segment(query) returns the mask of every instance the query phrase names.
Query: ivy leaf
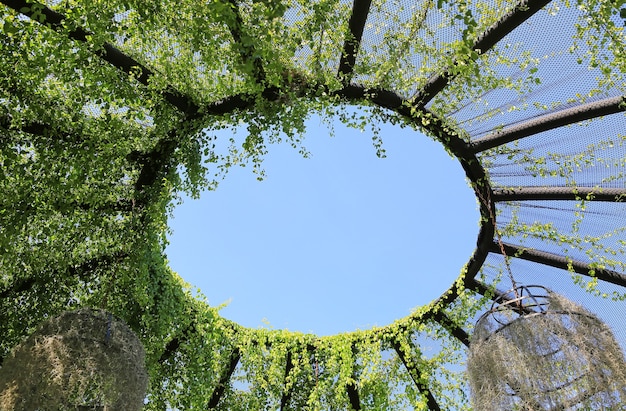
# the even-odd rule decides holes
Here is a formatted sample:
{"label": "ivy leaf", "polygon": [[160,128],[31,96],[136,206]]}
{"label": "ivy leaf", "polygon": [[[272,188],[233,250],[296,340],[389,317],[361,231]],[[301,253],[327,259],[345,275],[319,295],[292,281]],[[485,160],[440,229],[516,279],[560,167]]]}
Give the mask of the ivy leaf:
{"label": "ivy leaf", "polygon": [[3,26],[3,31],[7,36],[11,36],[19,31],[19,29],[9,20],[5,20]]}

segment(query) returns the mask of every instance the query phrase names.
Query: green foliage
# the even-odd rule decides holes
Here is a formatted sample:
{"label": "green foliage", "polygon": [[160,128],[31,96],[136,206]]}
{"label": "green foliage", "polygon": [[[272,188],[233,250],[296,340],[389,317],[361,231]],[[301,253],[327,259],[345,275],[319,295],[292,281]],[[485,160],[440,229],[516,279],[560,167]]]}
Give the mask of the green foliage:
{"label": "green foliage", "polygon": [[[483,106],[482,96],[493,90],[506,90],[523,103],[508,110],[524,110],[532,105],[522,97],[541,86],[537,71],[542,60],[517,44],[501,43],[488,53],[473,47],[482,33],[519,5],[511,1],[425,1],[416,6],[414,2],[372,1],[373,44],[363,44],[350,76],[364,91],[356,98],[343,88],[350,80],[337,75],[338,60],[346,40],[351,9],[345,1],[212,1],[65,0],[47,3],[66,18],[52,25],[40,4],[18,11],[1,5],[0,72],[0,358],[4,358],[43,319],[75,306],[104,308],[124,319],[143,341],[150,380],[147,409],[206,409],[216,392],[223,392],[217,407],[226,410],[288,409],[335,410],[352,408],[351,389],[357,388],[362,410],[427,409],[426,386],[444,409],[469,409],[462,369],[463,349],[451,332],[432,319],[435,313],[448,315],[452,325],[466,330],[487,299],[465,289],[466,273],[438,300],[385,327],[322,338],[292,332],[245,329],[226,320],[169,268],[165,252],[168,215],[181,192],[197,196],[204,189],[214,189],[232,166],[250,164],[260,180],[264,177],[262,160],[274,144],[289,144],[306,157],[305,124],[311,112],[372,133],[373,149],[380,158],[386,154],[375,122],[387,121],[426,131],[456,155],[459,142],[469,141],[452,114],[468,105]],[[621,1],[560,2],[546,13],[575,6],[583,11],[569,52],[602,74],[595,89],[575,99],[583,102],[611,87],[623,90],[625,65]],[[624,229],[586,237],[579,232],[589,198],[580,198],[570,232],[559,232],[548,221],[521,222],[513,211],[508,222],[498,227],[504,236],[542,240],[587,254],[595,268],[623,268],[624,244],[611,243]],[[624,160],[601,155],[613,144],[624,144],[623,135],[571,153],[540,153],[511,144],[480,154],[485,169],[503,155],[539,179],[558,175],[574,185],[576,171],[599,165],[612,165],[617,171],[610,179],[623,181]],[[448,74],[449,85],[433,99],[427,110],[408,99],[435,75]],[[102,59],[113,45],[137,61],[122,71]],[[223,153],[216,149],[214,131],[246,129],[244,141],[231,140]],[[408,98],[398,107],[379,107],[379,90],[391,90]],[[501,113],[495,109],[468,123],[484,121]],[[364,115],[354,115],[348,104],[361,104]],[[593,293],[597,282],[580,281]]]}

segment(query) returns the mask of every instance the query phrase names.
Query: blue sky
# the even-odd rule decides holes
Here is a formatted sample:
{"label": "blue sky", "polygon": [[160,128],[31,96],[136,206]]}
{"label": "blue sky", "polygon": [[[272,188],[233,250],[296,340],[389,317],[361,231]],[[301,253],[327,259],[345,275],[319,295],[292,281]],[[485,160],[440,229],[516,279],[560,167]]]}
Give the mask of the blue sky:
{"label": "blue sky", "polygon": [[[337,122],[333,137],[317,116],[309,120],[304,145],[312,155],[307,160],[287,144],[272,145],[264,164],[267,176],[263,182],[258,182],[250,167],[233,167],[216,191],[203,192],[199,201],[187,198],[175,210],[170,225],[172,232],[166,252],[172,268],[207,297],[211,305],[229,304],[221,311],[223,316],[249,327],[279,328],[325,335],[385,325],[410,313],[412,309],[436,298],[454,281],[475,248],[479,218],[476,200],[459,163],[448,155],[440,144],[416,131],[386,124],[379,124],[387,158],[379,159],[371,142],[372,131],[350,129]],[[223,133],[219,138],[228,139],[229,134]]]}

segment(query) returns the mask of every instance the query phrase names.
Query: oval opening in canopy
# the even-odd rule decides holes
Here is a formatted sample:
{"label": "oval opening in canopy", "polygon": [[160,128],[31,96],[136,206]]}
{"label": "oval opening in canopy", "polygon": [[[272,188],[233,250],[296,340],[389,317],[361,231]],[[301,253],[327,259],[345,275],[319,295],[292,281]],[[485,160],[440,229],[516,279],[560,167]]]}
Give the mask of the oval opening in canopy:
{"label": "oval opening in canopy", "polygon": [[[203,192],[198,200],[187,198],[174,210],[167,254],[172,268],[207,297],[211,305],[228,303],[221,314],[243,326],[281,328],[324,335],[386,325],[440,296],[458,276],[475,247],[479,219],[475,196],[467,184],[460,164],[445,151],[441,144],[410,128],[377,123],[387,158],[378,158],[371,139],[373,131],[366,127],[364,131],[347,127],[336,121],[333,138],[318,116],[308,119],[304,145],[311,155],[305,159],[287,144],[274,144],[263,162],[266,177],[260,183],[250,168],[232,167],[216,190]],[[232,135],[224,133],[216,138],[226,140]],[[351,111],[360,115],[362,111],[354,106]],[[242,128],[239,137],[245,138],[247,132]]]}

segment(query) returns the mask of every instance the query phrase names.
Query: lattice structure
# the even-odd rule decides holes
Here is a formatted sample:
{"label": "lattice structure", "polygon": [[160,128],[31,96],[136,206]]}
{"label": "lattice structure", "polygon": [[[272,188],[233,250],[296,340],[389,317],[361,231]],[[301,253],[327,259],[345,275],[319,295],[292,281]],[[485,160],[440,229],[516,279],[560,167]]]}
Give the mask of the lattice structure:
{"label": "lattice structure", "polygon": [[0,410],[75,409],[119,409],[138,410],[142,408],[148,381],[145,365],[145,352],[138,338],[122,321],[101,310],[80,309],[64,313],[45,322],[8,357],[0,372]]}
{"label": "lattice structure", "polygon": [[[404,1],[347,0],[307,1],[46,1],[1,0],[0,78],[0,358],[4,358],[43,320],[76,305],[108,307],[139,335],[146,349],[150,380],[146,409],[469,409],[464,373],[459,373],[475,318],[488,300],[513,287],[503,277],[504,263],[493,227],[499,229],[516,278],[524,284],[541,284],[601,315],[623,345],[626,339],[621,322],[626,283],[625,232],[626,174],[624,20],[618,2],[526,0]],[[220,317],[216,309],[194,298],[168,266],[162,249],[168,206],[177,192],[193,192],[213,183],[201,160],[203,156],[225,168],[235,159],[213,151],[212,131],[247,123],[251,134],[239,151],[255,165],[280,130],[299,130],[308,112],[339,108],[343,103],[374,106],[378,118],[414,126],[442,143],[460,162],[481,206],[481,226],[476,249],[458,279],[439,299],[391,325],[367,331],[324,338],[281,331],[247,330]],[[285,138],[298,146],[297,134]]]}
{"label": "lattice structure", "polygon": [[471,341],[468,369],[474,409],[515,410],[616,409],[626,402],[626,377],[624,356],[610,329],[594,315],[580,306],[542,287],[532,286],[528,287],[522,286],[510,291],[497,300],[490,310],[479,319]]}

